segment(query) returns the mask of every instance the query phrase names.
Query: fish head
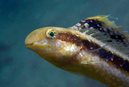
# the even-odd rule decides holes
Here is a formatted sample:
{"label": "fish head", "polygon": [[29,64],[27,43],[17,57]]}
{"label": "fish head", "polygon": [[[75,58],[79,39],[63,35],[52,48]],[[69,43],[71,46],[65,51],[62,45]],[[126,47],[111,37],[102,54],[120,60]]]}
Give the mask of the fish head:
{"label": "fish head", "polygon": [[76,54],[81,50],[81,42],[79,38],[80,34],[79,32],[71,29],[62,28],[58,27],[46,27],[44,28],[40,28],[33,31],[26,37],[25,41],[26,47],[32,50],[41,56],[41,57],[55,65],[59,66],[61,65],[65,66],[64,65],[72,64],[76,62],[76,63],[80,61],[76,59],[75,58]]}

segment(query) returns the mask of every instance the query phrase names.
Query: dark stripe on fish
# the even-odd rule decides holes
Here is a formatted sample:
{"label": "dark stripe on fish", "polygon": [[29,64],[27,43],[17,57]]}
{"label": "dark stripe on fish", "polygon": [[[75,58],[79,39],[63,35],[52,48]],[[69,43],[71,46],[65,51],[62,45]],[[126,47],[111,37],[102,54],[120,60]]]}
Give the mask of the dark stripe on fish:
{"label": "dark stripe on fish", "polygon": [[106,25],[107,24],[103,22],[96,19],[86,19],[81,21],[75,25],[79,30],[80,31],[84,30],[83,31],[84,33],[87,29],[88,30],[94,29],[99,31],[105,34],[106,35],[108,35],[111,39],[116,41],[119,42],[120,42],[127,46],[128,44],[125,36],[121,33],[117,31],[115,31],[115,29],[110,26],[109,27]]}
{"label": "dark stripe on fish", "polygon": [[75,35],[70,34],[72,33],[67,33],[63,32],[62,33],[58,33],[56,36],[56,38],[61,40],[64,41],[74,43],[78,46],[81,46],[82,44],[81,39]]}
{"label": "dark stripe on fish", "polygon": [[103,22],[101,22],[95,19],[88,19],[86,20],[80,21],[80,23],[82,26],[86,26],[85,25],[86,22],[88,24],[88,28],[91,28],[92,27],[96,29],[100,29],[103,25]]}
{"label": "dark stripe on fish", "polygon": [[102,48],[103,49],[100,49],[95,53],[99,55],[99,57],[104,59],[104,60],[113,64],[118,68],[123,69],[125,71],[129,72],[129,61],[125,60],[117,55],[114,54],[109,51],[106,50]]}
{"label": "dark stripe on fish", "polygon": [[[102,26],[103,28],[104,23],[100,21],[99,21],[96,19],[85,19],[87,20],[82,20],[78,23],[75,25],[77,27],[81,29],[85,29],[88,30],[92,28],[97,29],[101,31]],[[87,24],[88,24],[88,25],[87,26]]]}
{"label": "dark stripe on fish", "polygon": [[115,66],[115,67],[125,71],[128,72],[129,72],[129,61],[128,61],[117,55],[112,53],[112,52],[100,47],[99,45],[95,43],[88,40],[81,39],[81,38],[77,36],[70,33],[66,33],[62,32],[64,33],[59,33],[56,35],[56,39],[57,39],[68,42],[75,44],[78,46],[82,46],[83,49],[89,51],[90,53],[90,50],[93,54],[97,55],[106,62],[110,63]]}

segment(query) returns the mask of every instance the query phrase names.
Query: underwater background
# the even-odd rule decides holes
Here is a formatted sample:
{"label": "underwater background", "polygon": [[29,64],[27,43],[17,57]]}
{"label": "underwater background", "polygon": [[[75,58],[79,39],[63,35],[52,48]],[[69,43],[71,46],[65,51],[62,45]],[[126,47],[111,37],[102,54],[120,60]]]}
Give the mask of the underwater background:
{"label": "underwater background", "polygon": [[28,50],[25,46],[24,42],[25,38],[29,33],[35,29],[42,27],[48,26],[69,27],[75,24],[82,19],[83,19],[87,17],[98,15],[111,15],[110,17],[118,24],[122,26],[124,30],[129,31],[129,0],[0,0],[0,87],[108,87],[103,84],[97,81],[84,76],[76,75],[60,69],[54,66],[47,62],[36,54],[30,50]]}

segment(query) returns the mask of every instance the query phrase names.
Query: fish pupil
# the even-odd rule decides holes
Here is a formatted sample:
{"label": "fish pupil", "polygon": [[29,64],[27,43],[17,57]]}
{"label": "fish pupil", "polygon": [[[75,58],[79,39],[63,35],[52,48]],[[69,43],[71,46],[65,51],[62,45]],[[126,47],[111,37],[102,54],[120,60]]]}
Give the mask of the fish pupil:
{"label": "fish pupil", "polygon": [[50,32],[49,34],[52,38],[53,36],[54,38],[55,34],[54,32]]}

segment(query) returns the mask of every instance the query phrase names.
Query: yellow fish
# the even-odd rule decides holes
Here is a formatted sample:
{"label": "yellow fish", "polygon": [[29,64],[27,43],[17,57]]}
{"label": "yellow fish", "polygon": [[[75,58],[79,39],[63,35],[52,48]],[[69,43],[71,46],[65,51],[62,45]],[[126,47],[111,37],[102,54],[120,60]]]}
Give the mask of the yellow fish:
{"label": "yellow fish", "polygon": [[114,28],[118,28],[115,24],[107,19],[107,17],[101,16],[94,16],[96,17],[91,17],[81,21],[77,24],[74,26],[69,28],[53,27],[46,27],[37,29],[31,32],[27,37],[25,41],[26,47],[32,50],[38,54],[43,58],[51,63],[56,66],[63,69],[74,73],[78,73],[90,77],[99,81],[106,84],[111,87],[129,87],[129,57],[128,46],[129,48],[128,41],[128,35],[124,35],[119,29],[114,30],[116,29]]}

